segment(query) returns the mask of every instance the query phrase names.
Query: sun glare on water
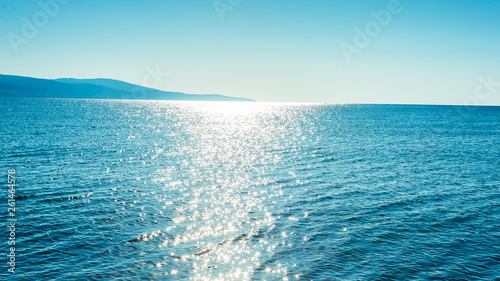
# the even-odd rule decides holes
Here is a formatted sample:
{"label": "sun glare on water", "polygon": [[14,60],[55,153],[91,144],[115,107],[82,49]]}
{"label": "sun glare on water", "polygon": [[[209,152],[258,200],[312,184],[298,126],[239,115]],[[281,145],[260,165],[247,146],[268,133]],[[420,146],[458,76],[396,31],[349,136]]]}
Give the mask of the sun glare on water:
{"label": "sun glare on water", "polygon": [[[286,113],[289,107],[277,104],[266,104],[242,102],[204,102],[200,103],[178,103],[174,105],[182,108],[179,123],[186,124],[182,129],[186,141],[177,148],[183,159],[182,165],[173,169],[165,169],[162,176],[169,179],[185,177],[178,181],[166,180],[164,192],[177,194],[171,225],[167,229],[174,236],[165,239],[160,244],[166,255],[174,260],[179,271],[174,272],[177,277],[188,277],[193,280],[250,280],[257,271],[264,271],[263,262],[272,256],[278,245],[289,245],[285,241],[288,237],[279,231],[271,240],[268,234],[273,232],[277,218],[273,210],[275,202],[283,195],[283,191],[276,186],[270,187],[267,175],[280,159],[270,152],[280,148],[280,138],[286,131]],[[278,276],[286,277],[288,268],[282,266],[271,270]],[[193,268],[190,274],[183,276],[182,268]],[[191,148],[184,151],[183,146]],[[173,274],[170,270],[167,275]]]}

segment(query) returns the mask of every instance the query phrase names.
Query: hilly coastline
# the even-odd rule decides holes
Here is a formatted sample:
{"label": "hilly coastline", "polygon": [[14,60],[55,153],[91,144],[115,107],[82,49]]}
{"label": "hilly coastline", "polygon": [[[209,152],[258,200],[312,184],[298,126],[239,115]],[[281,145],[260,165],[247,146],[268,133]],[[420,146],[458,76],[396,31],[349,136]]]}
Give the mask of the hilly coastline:
{"label": "hilly coastline", "polygon": [[128,83],[123,81],[108,79],[84,79],[64,78],[52,80],[10,75],[0,75],[0,97],[46,98],[66,98],[89,99],[129,99],[152,100],[175,100],[198,101],[254,101],[250,99],[217,95],[207,95],[189,94],[178,92],[169,92]]}

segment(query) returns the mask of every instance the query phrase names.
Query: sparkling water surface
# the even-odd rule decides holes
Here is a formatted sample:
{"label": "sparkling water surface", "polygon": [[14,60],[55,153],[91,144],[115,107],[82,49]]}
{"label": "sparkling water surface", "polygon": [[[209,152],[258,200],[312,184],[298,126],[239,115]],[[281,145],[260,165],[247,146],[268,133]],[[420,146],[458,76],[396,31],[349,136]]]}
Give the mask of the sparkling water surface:
{"label": "sparkling water surface", "polygon": [[[405,106],[401,105],[329,105],[199,102],[27,99],[2,98],[0,102],[2,152],[0,158],[4,181],[4,207],[0,219],[7,225],[7,170],[15,167],[18,178],[16,190],[17,239],[16,276],[8,275],[6,262],[0,276],[25,280],[428,280],[500,280],[500,107]],[[2,232],[4,251],[2,260],[6,261],[8,232],[5,226]]]}

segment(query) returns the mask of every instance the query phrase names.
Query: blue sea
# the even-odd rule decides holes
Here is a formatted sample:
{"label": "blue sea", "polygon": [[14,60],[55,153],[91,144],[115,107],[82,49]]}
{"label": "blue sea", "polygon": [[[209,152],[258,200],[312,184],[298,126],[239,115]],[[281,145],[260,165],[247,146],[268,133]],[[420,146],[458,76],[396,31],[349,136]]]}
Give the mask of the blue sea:
{"label": "blue sea", "polygon": [[[41,99],[2,98],[0,102],[2,195],[0,208],[2,265],[0,276],[3,280],[500,280],[500,107],[477,107],[402,105],[351,105],[113,100]],[[15,169],[16,273],[8,273],[8,247],[7,178],[9,169]]]}

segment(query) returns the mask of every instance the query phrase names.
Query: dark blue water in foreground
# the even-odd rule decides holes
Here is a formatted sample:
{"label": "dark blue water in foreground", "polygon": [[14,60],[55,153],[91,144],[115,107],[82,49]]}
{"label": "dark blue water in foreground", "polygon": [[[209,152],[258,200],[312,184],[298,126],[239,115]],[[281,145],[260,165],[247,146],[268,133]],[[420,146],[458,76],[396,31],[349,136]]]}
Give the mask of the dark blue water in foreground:
{"label": "dark blue water in foreground", "polygon": [[[17,177],[16,280],[299,280],[500,280],[500,107],[467,108],[439,106],[329,105],[292,105],[245,103],[183,103],[144,101],[19,99],[0,99],[2,190],[0,220],[7,226],[7,170],[15,167]],[[2,230],[2,278],[7,276],[7,229]]]}

